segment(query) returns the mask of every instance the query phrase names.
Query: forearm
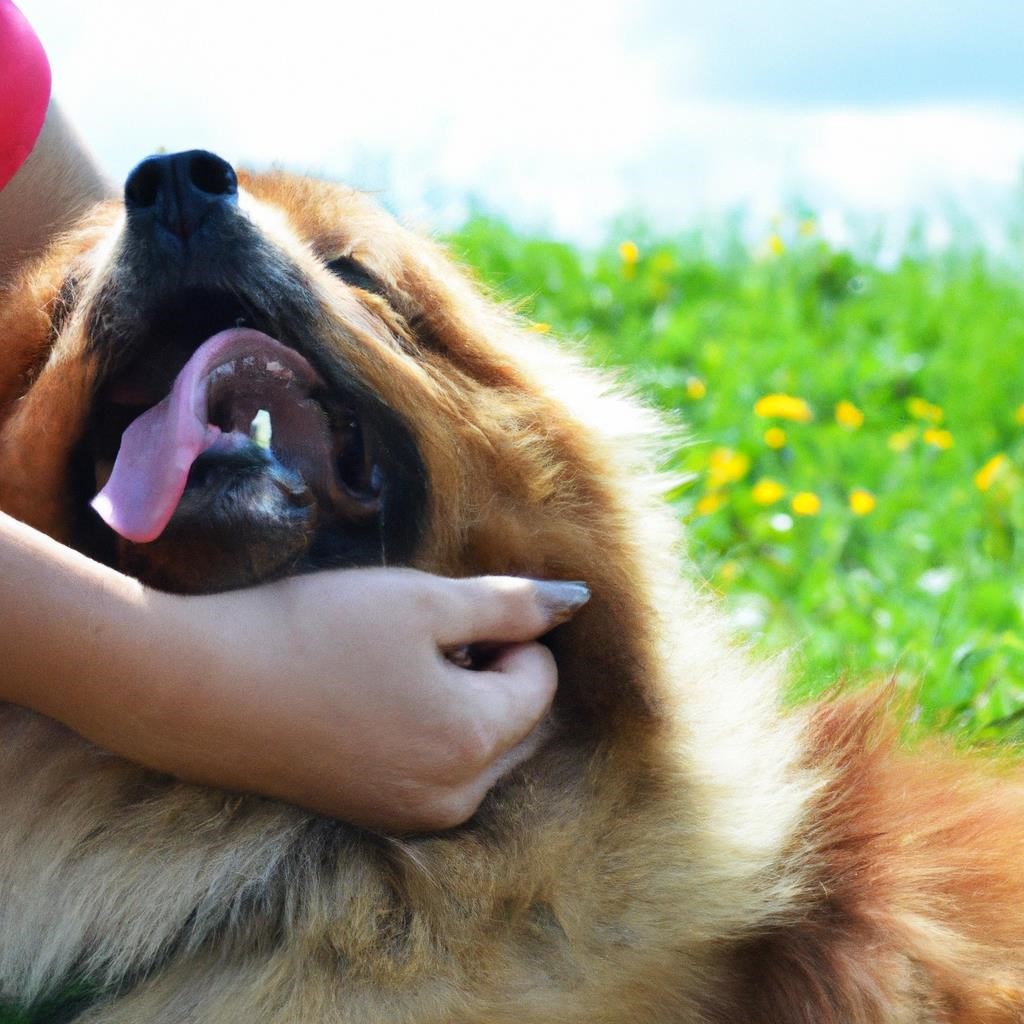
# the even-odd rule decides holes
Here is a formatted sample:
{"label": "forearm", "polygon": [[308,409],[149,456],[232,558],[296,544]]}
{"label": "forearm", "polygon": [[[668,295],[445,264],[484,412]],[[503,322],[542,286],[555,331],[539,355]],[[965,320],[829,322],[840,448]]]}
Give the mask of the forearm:
{"label": "forearm", "polygon": [[[92,561],[0,513],[0,647],[6,656],[0,671],[0,698],[55,718],[97,744],[138,763],[191,781],[279,798],[350,821],[398,829],[445,828],[468,818],[494,782],[543,743],[542,719],[555,692],[555,666],[548,649],[530,641],[570,618],[590,596],[582,584],[506,579],[448,580],[405,569],[348,570],[298,577],[246,590],[193,598],[161,593]],[[479,642],[500,652],[488,671],[457,668],[441,652]]]}
{"label": "forearm", "polygon": [[[182,647],[162,625],[164,618],[154,604],[171,603],[169,596],[149,591],[133,580],[88,559],[4,514],[0,516],[0,645],[6,654],[0,673],[0,699],[16,703],[53,717],[96,741],[118,750],[133,742],[132,727],[149,732],[153,726],[146,719],[159,704],[154,667],[173,663],[182,667]],[[108,735],[114,722],[119,735]]]}

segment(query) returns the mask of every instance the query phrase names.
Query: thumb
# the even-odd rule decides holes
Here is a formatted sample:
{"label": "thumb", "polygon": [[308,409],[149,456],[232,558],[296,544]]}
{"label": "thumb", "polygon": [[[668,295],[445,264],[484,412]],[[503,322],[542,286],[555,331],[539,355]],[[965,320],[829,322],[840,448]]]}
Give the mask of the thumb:
{"label": "thumb", "polygon": [[445,621],[438,622],[437,639],[441,645],[448,646],[489,643],[527,642],[533,640],[573,617],[590,598],[590,590],[584,583],[573,581],[546,581],[523,578],[494,576],[451,580],[453,600],[444,611]]}

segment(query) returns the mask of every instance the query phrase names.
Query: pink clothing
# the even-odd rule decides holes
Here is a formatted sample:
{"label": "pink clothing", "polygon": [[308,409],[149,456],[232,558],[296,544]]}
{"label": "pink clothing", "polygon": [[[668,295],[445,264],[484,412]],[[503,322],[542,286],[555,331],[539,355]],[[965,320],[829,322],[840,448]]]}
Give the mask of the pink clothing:
{"label": "pink clothing", "polygon": [[11,0],[0,0],[0,188],[4,187],[14,176],[34,147],[42,128],[50,98],[51,82],[50,67],[44,49],[28,22]]}

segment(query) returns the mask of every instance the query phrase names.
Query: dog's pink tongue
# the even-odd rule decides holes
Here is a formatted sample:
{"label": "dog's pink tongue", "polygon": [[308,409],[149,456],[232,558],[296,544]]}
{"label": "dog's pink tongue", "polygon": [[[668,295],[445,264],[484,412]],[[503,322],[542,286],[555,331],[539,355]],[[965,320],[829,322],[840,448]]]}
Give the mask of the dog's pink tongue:
{"label": "dog's pink tongue", "polygon": [[142,543],[157,539],[170,520],[183,493],[192,463],[222,435],[219,427],[208,422],[208,396],[210,376],[215,369],[236,358],[257,351],[279,360],[308,380],[313,371],[302,357],[265,334],[246,328],[233,328],[216,334],[201,345],[180,372],[168,397],[138,417],[125,431],[110,478],[91,505],[111,528],[130,541]]}

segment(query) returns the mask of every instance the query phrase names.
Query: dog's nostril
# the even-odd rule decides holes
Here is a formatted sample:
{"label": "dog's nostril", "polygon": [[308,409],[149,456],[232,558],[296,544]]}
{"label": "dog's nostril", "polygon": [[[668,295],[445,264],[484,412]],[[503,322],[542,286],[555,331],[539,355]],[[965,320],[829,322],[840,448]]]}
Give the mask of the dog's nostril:
{"label": "dog's nostril", "polygon": [[192,184],[202,192],[212,196],[229,196],[237,193],[237,179],[231,164],[211,153],[202,152],[193,155],[189,163],[189,178]]}
{"label": "dog's nostril", "polygon": [[127,203],[138,208],[145,208],[153,206],[157,199],[161,185],[161,172],[158,160],[150,159],[139,164],[130,174],[125,184],[125,198]]}
{"label": "dog's nostril", "polygon": [[221,222],[238,203],[238,180],[231,165],[215,154],[199,149],[184,152],[150,157],[139,164],[129,175],[125,183],[125,204],[128,215],[128,228],[141,237],[145,237],[147,232],[162,231],[163,244],[175,245],[173,239],[187,243],[207,220]]}

